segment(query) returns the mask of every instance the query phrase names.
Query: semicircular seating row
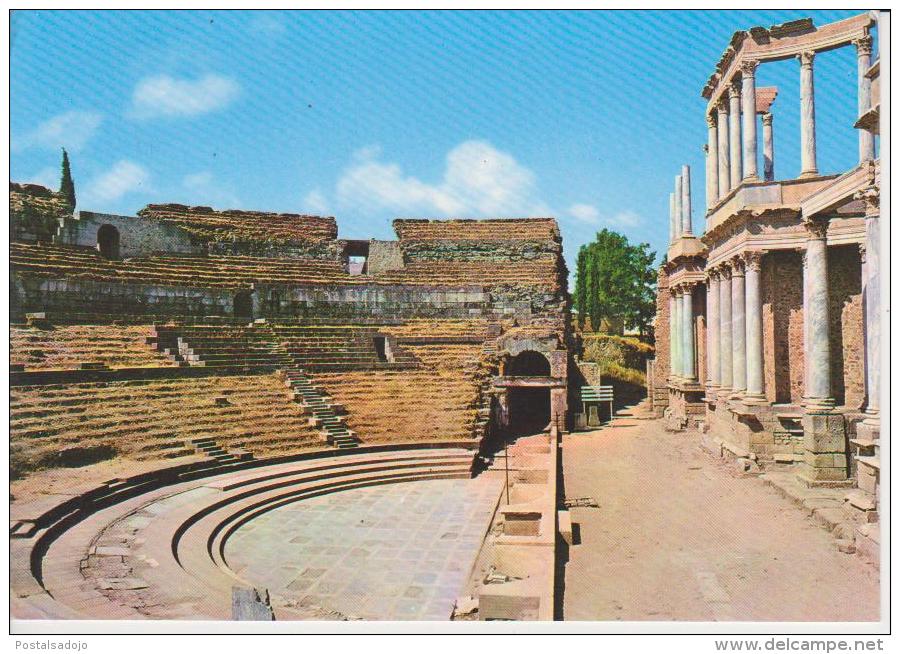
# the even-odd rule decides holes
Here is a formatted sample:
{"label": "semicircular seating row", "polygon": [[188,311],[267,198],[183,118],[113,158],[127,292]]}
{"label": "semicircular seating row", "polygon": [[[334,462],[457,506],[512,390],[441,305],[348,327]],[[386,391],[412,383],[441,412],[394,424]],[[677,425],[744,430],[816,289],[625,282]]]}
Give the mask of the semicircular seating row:
{"label": "semicircular seating row", "polygon": [[[243,525],[266,512],[292,502],[366,486],[432,479],[471,478],[475,451],[456,448],[398,450],[378,447],[354,455],[311,458],[241,470],[199,479],[182,480],[144,492],[139,482],[132,492],[115,487],[114,494],[125,498],[105,507],[103,499],[81,499],[72,513],[57,510],[56,520],[30,529],[22,522],[13,522],[11,545],[13,617],[48,619],[231,619],[232,587],[254,585],[230,569],[224,554],[228,538]],[[292,619],[289,613],[278,619]],[[181,478],[196,476],[189,472]]]}

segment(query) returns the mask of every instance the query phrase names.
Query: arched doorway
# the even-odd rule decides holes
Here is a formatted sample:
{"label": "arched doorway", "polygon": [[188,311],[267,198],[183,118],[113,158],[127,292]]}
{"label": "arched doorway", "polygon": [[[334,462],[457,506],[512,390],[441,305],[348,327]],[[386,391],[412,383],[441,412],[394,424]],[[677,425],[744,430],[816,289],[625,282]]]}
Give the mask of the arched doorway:
{"label": "arched doorway", "polygon": [[[551,418],[550,387],[510,387],[508,393],[509,429],[510,435],[519,436],[542,432],[548,425]],[[551,373],[550,363],[546,356],[537,351],[525,350],[509,360],[505,369],[507,377],[548,377]]]}
{"label": "arched doorway", "polygon": [[104,258],[111,259],[120,259],[120,236],[119,231],[116,227],[106,224],[100,227],[97,233],[97,247],[100,253]]}
{"label": "arched doorway", "polygon": [[234,296],[233,307],[233,313],[235,317],[251,319],[253,318],[253,305],[251,291],[240,291]]}

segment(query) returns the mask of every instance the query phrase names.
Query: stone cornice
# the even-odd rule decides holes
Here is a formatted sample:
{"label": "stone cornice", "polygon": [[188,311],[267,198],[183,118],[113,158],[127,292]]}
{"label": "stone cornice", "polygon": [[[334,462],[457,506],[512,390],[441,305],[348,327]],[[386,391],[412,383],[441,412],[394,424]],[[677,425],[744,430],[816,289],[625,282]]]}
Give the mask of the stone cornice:
{"label": "stone cornice", "polygon": [[700,95],[709,101],[710,108],[722,97],[725,86],[737,75],[742,62],[752,59],[762,62],[791,58],[804,51],[822,51],[844,46],[868,35],[868,31],[874,20],[867,12],[853,17],[817,28],[809,18],[772,26],[768,28],[756,27],[735,33]]}

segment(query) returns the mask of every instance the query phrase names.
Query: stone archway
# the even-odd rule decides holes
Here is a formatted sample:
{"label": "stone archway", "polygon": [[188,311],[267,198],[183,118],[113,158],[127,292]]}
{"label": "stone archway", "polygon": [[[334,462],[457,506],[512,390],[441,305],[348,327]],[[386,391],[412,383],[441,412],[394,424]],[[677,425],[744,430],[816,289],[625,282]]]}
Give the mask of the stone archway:
{"label": "stone archway", "polygon": [[[545,386],[538,387],[513,387],[508,389],[509,432],[511,436],[519,436],[537,433],[546,429],[552,417],[550,388]],[[525,350],[510,358],[505,367],[506,377],[549,377],[551,373],[551,364],[544,354],[533,350]]]}
{"label": "stone archway", "polygon": [[253,304],[251,291],[244,291],[240,291],[235,295],[233,303],[233,315],[237,318],[253,319]]}
{"label": "stone archway", "polygon": [[120,234],[117,228],[108,224],[104,224],[99,229],[97,233],[97,248],[103,258],[112,259],[120,259]]}

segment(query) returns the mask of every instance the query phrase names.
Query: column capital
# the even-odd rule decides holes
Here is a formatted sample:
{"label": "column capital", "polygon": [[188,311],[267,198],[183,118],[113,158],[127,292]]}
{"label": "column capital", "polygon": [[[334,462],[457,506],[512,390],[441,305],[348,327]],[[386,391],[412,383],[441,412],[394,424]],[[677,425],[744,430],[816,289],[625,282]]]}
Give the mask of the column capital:
{"label": "column capital", "polygon": [[732,80],[728,87],[728,92],[729,100],[734,100],[740,98],[741,88],[741,80]]}
{"label": "column capital", "polygon": [[741,72],[743,77],[751,77],[755,76],[755,71],[759,64],[758,60],[751,59],[747,59],[742,61],[740,65]]}
{"label": "column capital", "polygon": [[761,262],[764,252],[760,250],[746,250],[742,255],[744,264],[747,270],[751,270],[755,272],[761,272]]}
{"label": "column capital", "polygon": [[739,256],[736,256],[728,261],[726,264],[730,269],[731,274],[731,278],[739,277],[743,277],[745,272],[744,263],[743,259]]}
{"label": "column capital", "polygon": [[718,114],[727,114],[729,109],[729,104],[727,96],[723,94],[717,103],[716,106]]}
{"label": "column capital", "polygon": [[812,50],[809,50],[801,52],[797,55],[798,60],[800,61],[801,67],[812,67],[814,58],[816,54],[816,52]]}
{"label": "column capital", "polygon": [[876,217],[880,212],[880,192],[876,187],[872,186],[862,189],[856,192],[853,197],[856,200],[862,200],[865,204],[865,213],[867,217]]}
{"label": "column capital", "polygon": [[762,119],[763,125],[768,126],[772,126],[773,116],[771,112],[766,112],[762,114]]}
{"label": "column capital", "polygon": [[857,244],[859,251],[861,264],[865,265],[866,259],[866,241],[862,241]]}
{"label": "column capital", "polygon": [[829,221],[826,219],[813,219],[805,222],[804,225],[806,227],[808,238],[812,240],[823,240],[826,238]]}
{"label": "column capital", "polygon": [[731,278],[731,270],[730,265],[726,262],[722,262],[724,263],[719,264],[716,269],[720,279],[724,281]]}
{"label": "column capital", "polygon": [[706,115],[706,123],[709,128],[717,128],[717,116],[711,112]]}
{"label": "column capital", "polygon": [[720,273],[717,268],[713,267],[705,271],[707,280],[710,281],[718,281],[720,278]]}
{"label": "column capital", "polygon": [[851,41],[857,50],[857,56],[868,56],[872,54],[873,38],[870,34]]}

